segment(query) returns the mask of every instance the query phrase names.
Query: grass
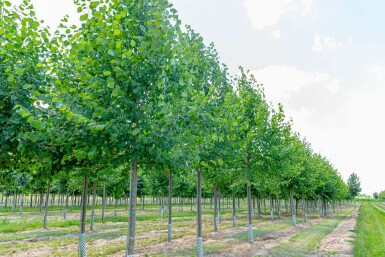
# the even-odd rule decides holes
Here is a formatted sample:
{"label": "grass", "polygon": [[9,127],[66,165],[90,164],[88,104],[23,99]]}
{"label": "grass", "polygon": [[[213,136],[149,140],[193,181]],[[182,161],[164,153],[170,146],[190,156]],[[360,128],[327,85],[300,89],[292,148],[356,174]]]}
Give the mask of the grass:
{"label": "grass", "polygon": [[360,257],[373,256],[385,256],[385,213],[375,207],[369,203],[363,203],[360,208],[359,212],[359,216],[357,222],[357,234],[356,238],[354,242],[354,256]]}
{"label": "grass", "polygon": [[[272,232],[284,229],[288,227],[292,226],[292,222],[289,218],[289,220],[277,220],[273,223],[267,225],[263,225],[256,228],[254,226],[253,232],[254,238],[257,237],[261,237],[266,235]],[[248,241],[248,231],[243,231],[245,232],[238,233],[232,236],[234,238],[241,241]]]}
{"label": "grass", "polygon": [[303,256],[312,252],[317,248],[321,240],[333,230],[351,211],[351,209],[336,215],[332,217],[327,217],[320,222],[310,227],[303,230],[297,234],[290,238],[290,243],[283,243],[271,249],[269,256],[281,256],[290,257],[288,256],[296,257]]}

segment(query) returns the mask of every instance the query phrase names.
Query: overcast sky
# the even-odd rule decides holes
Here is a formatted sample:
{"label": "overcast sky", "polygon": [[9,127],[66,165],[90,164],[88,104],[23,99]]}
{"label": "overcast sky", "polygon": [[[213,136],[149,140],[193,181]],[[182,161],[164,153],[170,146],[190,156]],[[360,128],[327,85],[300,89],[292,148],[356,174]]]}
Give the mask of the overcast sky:
{"label": "overcast sky", "polygon": [[[241,65],[253,72],[259,83],[264,84],[267,99],[274,104],[282,103],[287,115],[293,118],[295,130],[310,141],[316,152],[320,152],[330,160],[346,180],[352,172],[358,173],[364,193],[370,194],[385,190],[384,154],[385,138],[385,33],[383,32],[385,1],[379,0],[364,1],[360,0],[192,0],[172,0],[183,22],[190,25],[201,34],[207,43],[214,42],[223,62],[228,66],[233,74],[237,72],[237,67]],[[33,0],[38,17],[52,27],[56,27],[63,15],[68,14],[76,18],[76,9],[70,0]],[[15,4],[21,0],[10,0]]]}

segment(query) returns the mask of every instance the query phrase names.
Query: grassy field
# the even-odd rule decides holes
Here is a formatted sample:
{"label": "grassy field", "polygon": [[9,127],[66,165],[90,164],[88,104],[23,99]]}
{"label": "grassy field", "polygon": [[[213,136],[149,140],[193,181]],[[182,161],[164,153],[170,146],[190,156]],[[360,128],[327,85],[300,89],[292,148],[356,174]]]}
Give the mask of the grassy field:
{"label": "grassy field", "polygon": [[385,206],[380,203],[375,203],[373,204],[368,202],[362,204],[359,211],[359,216],[357,222],[357,235],[356,239],[354,243],[354,256],[358,257],[381,256],[385,256]]}

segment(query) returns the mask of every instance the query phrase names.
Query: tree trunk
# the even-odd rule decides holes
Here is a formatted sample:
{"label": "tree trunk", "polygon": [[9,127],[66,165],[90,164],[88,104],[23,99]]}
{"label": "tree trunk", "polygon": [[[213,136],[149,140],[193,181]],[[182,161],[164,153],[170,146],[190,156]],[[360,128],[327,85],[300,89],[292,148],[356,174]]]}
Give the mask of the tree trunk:
{"label": "tree trunk", "polygon": [[273,220],[274,218],[273,214],[274,214],[273,199],[271,194],[269,192],[269,197],[270,213],[270,219]]}
{"label": "tree trunk", "polygon": [[217,188],[217,182],[214,182],[214,232],[217,232],[218,228],[217,230],[217,209],[218,205]]}
{"label": "tree trunk", "polygon": [[65,220],[67,220],[67,210],[68,206],[69,198],[68,190],[67,189],[66,196],[64,211],[63,218]]}
{"label": "tree trunk", "polygon": [[254,196],[252,200],[253,204],[253,216],[255,219],[256,215],[256,199]]}
{"label": "tree trunk", "polygon": [[160,198],[161,204],[161,218],[164,219],[164,192],[162,189],[161,200]]}
{"label": "tree trunk", "polygon": [[293,189],[290,189],[289,193],[290,197],[290,209],[292,217],[293,224],[295,227],[296,223],[296,216],[294,212],[294,204]]}
{"label": "tree trunk", "polygon": [[42,211],[43,197],[43,190],[41,190],[40,193],[39,209],[40,214]]}
{"label": "tree trunk", "polygon": [[202,224],[202,211],[201,203],[202,183],[202,173],[201,169],[198,169],[197,174],[197,194],[196,198],[197,218],[197,257],[203,257],[203,251]]}
{"label": "tree trunk", "polygon": [[82,198],[81,215],[80,229],[79,242],[79,257],[86,257],[86,252],[85,235],[86,215],[87,202],[88,190],[88,173],[84,175],[84,179],[83,192]]}
{"label": "tree trunk", "polygon": [[168,205],[168,242],[171,242],[172,238],[172,171],[170,168],[169,175],[169,188]]}
{"label": "tree trunk", "polygon": [[235,193],[233,190],[232,195],[232,211],[233,223],[233,227],[237,226],[236,225],[236,208],[235,197]]}
{"label": "tree trunk", "polygon": [[43,222],[43,228],[45,229],[47,228],[46,225],[47,218],[48,212],[49,197],[50,191],[50,180],[48,180],[47,187],[47,192],[45,202],[45,210]]}
{"label": "tree trunk", "polygon": [[137,190],[137,166],[138,164],[136,160],[131,164],[130,177],[130,199],[129,214],[128,229],[128,233],[126,245],[126,256],[133,256],[134,254],[135,235],[136,217],[136,212]]}
{"label": "tree trunk", "polygon": [[13,197],[12,208],[12,212],[13,214],[15,209],[17,198],[16,200],[17,195],[16,191],[16,187],[15,185],[15,189]]}
{"label": "tree trunk", "polygon": [[261,216],[261,199],[259,196],[257,199],[258,216],[259,219]]}
{"label": "tree trunk", "polygon": [[248,217],[248,241],[250,244],[254,242],[253,237],[252,219],[252,210],[251,193],[251,187],[248,182],[247,187],[247,199]]}
{"label": "tree trunk", "polygon": [[22,215],[23,209],[23,204],[24,198],[22,193],[21,195],[21,199],[20,206],[19,215]]}
{"label": "tree trunk", "polygon": [[94,231],[94,216],[95,210],[96,194],[96,180],[93,185],[93,195],[92,204],[91,221],[90,230]]}
{"label": "tree trunk", "polygon": [[218,208],[217,219],[217,223],[219,224],[221,220],[221,202],[220,189],[220,185],[218,182],[217,187],[217,198]]}
{"label": "tree trunk", "polygon": [[102,206],[102,223],[104,223],[104,219],[105,209],[106,204],[105,189],[105,183],[103,186],[103,191]]}
{"label": "tree trunk", "polygon": [[114,213],[114,217],[117,217],[117,210],[118,200],[119,199],[115,198],[115,202]]}

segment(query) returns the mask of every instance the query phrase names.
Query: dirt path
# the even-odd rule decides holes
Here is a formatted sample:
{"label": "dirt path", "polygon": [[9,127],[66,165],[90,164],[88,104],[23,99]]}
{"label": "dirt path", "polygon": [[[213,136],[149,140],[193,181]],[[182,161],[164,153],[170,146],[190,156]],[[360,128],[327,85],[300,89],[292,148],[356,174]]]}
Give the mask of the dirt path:
{"label": "dirt path", "polygon": [[338,224],[338,225],[330,234],[323,238],[320,244],[320,248],[317,254],[309,255],[309,257],[313,257],[330,256],[331,252],[333,255],[333,257],[349,257],[353,256],[353,250],[352,237],[354,236],[354,232],[350,231],[355,229],[358,215],[358,211],[356,209],[354,212]]}

